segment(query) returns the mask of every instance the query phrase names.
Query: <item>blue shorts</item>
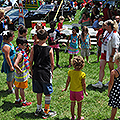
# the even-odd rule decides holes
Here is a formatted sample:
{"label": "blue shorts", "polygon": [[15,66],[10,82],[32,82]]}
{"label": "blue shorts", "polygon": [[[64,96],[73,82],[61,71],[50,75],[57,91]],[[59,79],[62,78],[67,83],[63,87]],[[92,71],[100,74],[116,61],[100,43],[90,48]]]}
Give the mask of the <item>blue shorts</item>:
{"label": "blue shorts", "polygon": [[46,83],[35,80],[32,81],[33,85],[33,92],[38,93],[44,93],[44,95],[50,95],[53,91],[52,84],[50,83]]}
{"label": "blue shorts", "polygon": [[13,80],[14,76],[14,72],[9,72],[11,73],[7,73],[7,81],[10,82]]}

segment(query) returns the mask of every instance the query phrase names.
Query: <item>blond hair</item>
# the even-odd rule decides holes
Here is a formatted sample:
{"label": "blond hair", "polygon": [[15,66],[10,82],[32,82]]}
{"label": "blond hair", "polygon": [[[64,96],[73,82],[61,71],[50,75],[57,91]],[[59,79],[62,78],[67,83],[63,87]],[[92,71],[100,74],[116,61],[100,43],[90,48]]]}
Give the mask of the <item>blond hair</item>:
{"label": "blond hair", "polygon": [[72,64],[75,69],[82,69],[85,65],[85,63],[83,57],[79,56],[75,56],[72,60]]}
{"label": "blond hair", "polygon": [[120,64],[120,52],[119,52],[115,54],[114,59],[119,61],[119,66]]}
{"label": "blond hair", "polygon": [[118,25],[115,19],[114,21],[110,19],[111,20],[107,20],[103,23],[106,25],[109,23],[113,26],[114,30],[116,30],[117,32],[118,26]]}
{"label": "blond hair", "polygon": [[4,13],[5,15],[5,11],[2,9],[0,9],[0,13]]}

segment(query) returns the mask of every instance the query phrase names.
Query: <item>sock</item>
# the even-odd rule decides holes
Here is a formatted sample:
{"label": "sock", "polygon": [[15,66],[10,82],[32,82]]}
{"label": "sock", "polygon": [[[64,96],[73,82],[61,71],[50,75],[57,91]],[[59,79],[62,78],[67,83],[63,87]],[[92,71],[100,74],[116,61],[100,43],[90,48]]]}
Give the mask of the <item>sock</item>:
{"label": "sock", "polygon": [[100,84],[103,84],[101,83],[103,82],[99,81]]}
{"label": "sock", "polygon": [[39,105],[37,103],[37,108],[40,112],[41,111],[42,105],[43,104]]}
{"label": "sock", "polygon": [[21,100],[19,99],[21,98],[15,100],[19,102]]}
{"label": "sock", "polygon": [[51,98],[50,96],[45,96],[45,111],[44,111],[47,115],[49,111],[49,109]]}

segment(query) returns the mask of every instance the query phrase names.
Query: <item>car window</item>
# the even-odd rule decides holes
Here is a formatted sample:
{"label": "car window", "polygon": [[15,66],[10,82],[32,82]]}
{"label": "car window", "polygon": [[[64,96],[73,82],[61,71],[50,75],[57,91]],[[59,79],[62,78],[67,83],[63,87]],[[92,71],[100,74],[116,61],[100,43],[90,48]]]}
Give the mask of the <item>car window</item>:
{"label": "car window", "polygon": [[53,9],[54,6],[52,5],[47,6],[45,5],[46,6],[41,6],[40,10],[41,8],[41,10],[44,9]]}
{"label": "car window", "polygon": [[[19,14],[19,9],[15,9],[10,11],[5,15],[8,16],[18,16]],[[27,11],[28,10],[23,9],[23,13],[24,15]]]}

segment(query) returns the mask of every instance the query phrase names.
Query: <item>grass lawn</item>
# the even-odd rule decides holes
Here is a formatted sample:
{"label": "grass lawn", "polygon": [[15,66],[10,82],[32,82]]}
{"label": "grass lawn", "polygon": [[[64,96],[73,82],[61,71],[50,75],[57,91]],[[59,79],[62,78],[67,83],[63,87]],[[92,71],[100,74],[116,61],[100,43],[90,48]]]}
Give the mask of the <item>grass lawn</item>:
{"label": "grass lawn", "polygon": [[[107,105],[109,100],[107,96],[107,87],[103,87],[102,89],[96,89],[92,87],[92,84],[98,82],[99,74],[99,66],[100,62],[98,63],[94,63],[98,60],[97,59],[96,53],[97,49],[95,46],[92,46],[92,51],[96,54],[93,54],[89,56],[89,60],[91,64],[86,63],[85,61],[85,66],[82,71],[86,72],[86,89],[88,93],[88,97],[84,96],[84,98],[82,106],[82,116],[84,116],[86,120],[103,120],[109,118],[111,113],[111,108]],[[32,102],[32,106],[22,107],[19,106],[17,108],[14,103],[15,101],[15,95],[13,94],[9,94],[5,91],[8,89],[6,82],[6,74],[0,72],[0,111],[1,115],[0,116],[0,120],[35,120],[42,119],[34,116],[34,113],[37,107],[37,104],[36,95],[32,90],[32,79],[29,79],[29,86],[25,91],[26,100]],[[57,112],[57,116],[56,116],[52,118],[48,118],[48,120],[69,120],[71,116],[70,109],[69,90],[69,89],[65,92],[61,92],[62,90],[65,86],[67,78],[67,74],[69,69],[73,69],[73,67],[69,68],[66,66],[68,66],[69,54],[64,52],[65,51],[60,51],[60,60],[59,64],[63,67],[61,69],[57,68],[54,70],[53,79],[53,89],[54,91],[51,96],[51,103],[50,107],[52,111],[53,110]],[[105,76],[103,82],[103,84],[107,83],[110,79],[110,75],[108,65],[106,65],[105,72]],[[15,37],[13,41],[14,45],[15,45],[15,41],[17,37],[17,31],[15,31]],[[0,68],[3,60],[3,56],[0,56]],[[119,109],[116,116],[116,120],[117,120],[119,115]],[[44,94],[43,96],[43,100],[42,104],[44,108]],[[77,106],[76,104],[75,114],[77,115]],[[70,24],[66,20],[64,24]],[[28,37],[31,29],[28,29]],[[76,19],[75,23],[78,21]],[[80,55],[80,54],[81,53],[77,54]]]}

